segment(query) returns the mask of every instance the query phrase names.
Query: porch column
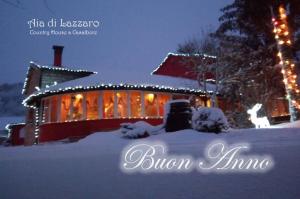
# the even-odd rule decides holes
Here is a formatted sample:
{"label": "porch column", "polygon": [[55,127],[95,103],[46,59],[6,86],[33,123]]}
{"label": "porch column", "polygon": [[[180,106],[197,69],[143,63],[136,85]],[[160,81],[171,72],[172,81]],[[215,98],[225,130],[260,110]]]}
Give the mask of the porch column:
{"label": "porch column", "polygon": [[117,92],[115,91],[113,91],[114,99],[114,118],[118,118],[118,103]]}
{"label": "porch column", "polygon": [[159,118],[159,99],[161,95],[157,93],[154,93],[154,97],[156,94],[156,105],[157,113],[156,118]]}
{"label": "porch column", "polygon": [[144,96],[144,91],[141,91],[141,116],[144,117],[145,117],[145,109]]}
{"label": "porch column", "polygon": [[59,96],[61,95],[57,96],[57,122],[61,122],[61,96]]}
{"label": "porch column", "polygon": [[131,97],[131,92],[127,90],[126,92],[127,94],[127,118],[131,118],[131,99],[130,101]]}
{"label": "porch column", "polygon": [[86,93],[83,93],[82,96],[83,96],[82,101],[83,113],[81,118],[82,120],[86,120],[87,118],[87,113],[86,98]]}
{"label": "porch column", "polygon": [[73,119],[73,110],[74,106],[73,108],[74,100],[74,99],[72,95],[70,95],[71,99],[70,101],[71,101],[69,109],[70,111],[69,110],[70,114],[68,119],[67,117],[67,121],[72,121]]}

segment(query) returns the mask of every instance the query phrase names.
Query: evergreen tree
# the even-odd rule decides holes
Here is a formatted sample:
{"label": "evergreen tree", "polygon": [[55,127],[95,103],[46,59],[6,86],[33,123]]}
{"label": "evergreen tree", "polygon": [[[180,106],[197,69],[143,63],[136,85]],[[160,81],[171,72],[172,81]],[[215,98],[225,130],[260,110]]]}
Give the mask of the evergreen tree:
{"label": "evergreen tree", "polygon": [[218,67],[221,72],[220,78],[224,96],[232,102],[241,102],[242,109],[246,110],[254,104],[259,102],[265,105],[272,99],[284,96],[285,92],[282,75],[280,72],[281,68],[278,64],[276,43],[273,32],[271,9],[272,8],[276,9],[281,5],[286,5],[289,9],[289,24],[294,35],[295,44],[293,50],[294,57],[300,49],[300,5],[299,0],[279,0],[281,1],[267,0],[262,1],[254,0],[235,0],[232,4],[225,7],[221,10],[223,14],[220,18],[221,25],[213,35],[219,42],[219,56]]}

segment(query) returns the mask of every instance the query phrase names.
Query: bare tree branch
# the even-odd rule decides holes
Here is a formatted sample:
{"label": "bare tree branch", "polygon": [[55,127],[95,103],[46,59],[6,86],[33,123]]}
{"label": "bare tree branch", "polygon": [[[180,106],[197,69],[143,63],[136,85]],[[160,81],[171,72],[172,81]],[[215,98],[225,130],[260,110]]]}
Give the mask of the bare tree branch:
{"label": "bare tree branch", "polygon": [[12,1],[14,0],[9,1],[11,0],[1,0],[2,2],[6,4],[15,8],[21,9],[25,9],[21,2],[18,0]]}
{"label": "bare tree branch", "polygon": [[44,5],[48,11],[52,14],[55,14],[55,12],[50,8],[47,0],[43,0]]}

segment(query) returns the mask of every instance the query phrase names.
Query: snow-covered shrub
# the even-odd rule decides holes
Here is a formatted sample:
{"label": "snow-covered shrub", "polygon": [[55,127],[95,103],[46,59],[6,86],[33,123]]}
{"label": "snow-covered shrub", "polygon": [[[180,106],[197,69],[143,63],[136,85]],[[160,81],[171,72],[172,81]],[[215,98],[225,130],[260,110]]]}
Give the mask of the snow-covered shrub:
{"label": "snow-covered shrub", "polygon": [[193,130],[194,129],[198,131],[211,132],[213,132],[218,133],[229,128],[228,124],[227,119],[221,109],[217,108],[213,108],[201,107],[201,108],[193,110],[192,123]]}
{"label": "snow-covered shrub", "polygon": [[155,135],[161,133],[162,128],[163,130],[163,125],[153,126],[146,122],[142,121],[139,121],[135,123],[123,123],[121,124],[121,128],[120,130],[123,135],[124,133],[124,137],[127,138],[135,139],[139,138],[143,138],[147,137],[151,135]]}

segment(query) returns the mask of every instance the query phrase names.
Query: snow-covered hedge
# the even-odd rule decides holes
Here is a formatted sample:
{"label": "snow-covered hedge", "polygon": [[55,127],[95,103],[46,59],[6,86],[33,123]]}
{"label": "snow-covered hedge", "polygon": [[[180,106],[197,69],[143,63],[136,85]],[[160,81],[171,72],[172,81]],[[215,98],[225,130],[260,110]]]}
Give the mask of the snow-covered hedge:
{"label": "snow-covered hedge", "polygon": [[155,135],[161,133],[162,128],[163,130],[163,125],[153,126],[146,122],[142,121],[139,121],[135,123],[123,123],[121,124],[121,128],[120,130],[123,135],[124,133],[124,137],[134,139],[147,137],[151,135]]}
{"label": "snow-covered hedge", "polygon": [[[228,124],[227,119],[221,109],[217,108],[211,108],[204,107],[197,109],[193,109],[192,124],[192,128],[198,131],[209,132],[213,132],[218,133],[229,128]],[[156,135],[165,132],[165,127],[166,121],[162,124],[157,126],[153,126],[145,121],[139,121],[134,123],[122,123],[121,126],[120,131],[123,135],[123,137],[133,139],[144,138],[152,135]],[[164,119],[166,119],[166,114]],[[168,110],[168,108],[165,109]],[[164,111],[167,112],[169,111]]]}
{"label": "snow-covered hedge", "polygon": [[227,119],[221,109],[217,108],[213,108],[201,107],[202,108],[194,109],[193,112],[192,121],[192,125],[193,129],[198,130],[196,131],[213,132],[218,133],[229,128],[228,124]]}

